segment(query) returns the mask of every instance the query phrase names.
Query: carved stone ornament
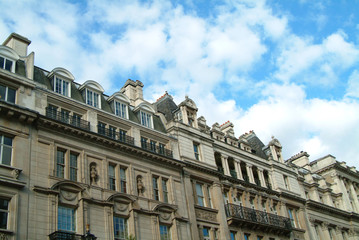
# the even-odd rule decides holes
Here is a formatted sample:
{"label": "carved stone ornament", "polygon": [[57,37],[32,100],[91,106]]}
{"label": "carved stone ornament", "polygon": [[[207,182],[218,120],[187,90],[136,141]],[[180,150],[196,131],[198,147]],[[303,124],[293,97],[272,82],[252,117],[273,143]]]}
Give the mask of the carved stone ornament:
{"label": "carved stone ornament", "polygon": [[62,190],[61,189],[60,193],[63,198],[68,201],[74,201],[76,199],[77,195],[77,193],[70,192]]}
{"label": "carved stone ornament", "polygon": [[128,204],[120,203],[116,203],[115,206],[117,211],[123,212],[127,210],[128,208]]}
{"label": "carved stone ornament", "polygon": [[200,219],[216,222],[217,220],[217,214],[215,213],[200,209],[196,209],[195,211],[196,213],[196,217]]}
{"label": "carved stone ornament", "polygon": [[12,172],[12,176],[16,179],[18,179],[18,178],[20,174],[20,170],[18,169],[14,169]]}
{"label": "carved stone ornament", "polygon": [[138,194],[139,196],[143,196],[143,195],[145,188],[142,181],[142,177],[143,176],[139,175],[137,177],[137,188]]}
{"label": "carved stone ornament", "polygon": [[7,234],[5,233],[0,233],[0,240],[8,240],[9,239]]}
{"label": "carved stone ornament", "polygon": [[161,212],[160,215],[161,220],[168,221],[170,219],[171,215],[171,213],[169,213]]}
{"label": "carved stone ornament", "polygon": [[96,185],[98,179],[97,168],[97,164],[94,162],[93,161],[90,165],[90,176],[91,184]]}

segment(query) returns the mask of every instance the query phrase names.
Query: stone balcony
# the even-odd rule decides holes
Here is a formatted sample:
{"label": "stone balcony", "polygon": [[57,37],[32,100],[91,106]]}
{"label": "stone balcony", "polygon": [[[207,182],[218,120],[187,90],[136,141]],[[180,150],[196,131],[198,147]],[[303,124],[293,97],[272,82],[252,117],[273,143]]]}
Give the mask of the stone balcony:
{"label": "stone balcony", "polygon": [[256,230],[256,229],[264,231],[278,234],[289,235],[292,230],[291,222],[289,218],[280,216],[262,211],[257,210],[249,208],[234,204],[226,204],[225,207],[227,218],[228,224],[230,225],[234,224],[238,226],[250,228]]}

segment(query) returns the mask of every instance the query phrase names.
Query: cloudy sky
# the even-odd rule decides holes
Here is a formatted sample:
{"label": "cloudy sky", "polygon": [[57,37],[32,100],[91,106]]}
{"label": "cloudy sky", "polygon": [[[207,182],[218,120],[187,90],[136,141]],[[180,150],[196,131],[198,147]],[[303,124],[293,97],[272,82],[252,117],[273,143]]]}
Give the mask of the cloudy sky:
{"label": "cloudy sky", "polygon": [[0,41],[4,41],[11,32],[16,32],[32,40],[29,51],[35,51],[35,64],[47,70],[62,66],[72,72],[79,84],[89,79],[100,82],[108,96],[120,89],[128,78],[143,81],[145,98],[152,102],[168,91],[179,104],[187,95],[197,103],[199,114],[205,117],[209,126],[217,122],[221,124],[228,120],[234,123],[237,136],[252,130],[267,144],[273,134],[282,142],[285,159],[303,150],[309,152],[311,161],[330,153],[351,166],[359,167],[359,35],[358,0],[296,0],[276,1],[254,0],[230,1],[184,0],[162,1],[105,1],[16,1],[0,0]]}

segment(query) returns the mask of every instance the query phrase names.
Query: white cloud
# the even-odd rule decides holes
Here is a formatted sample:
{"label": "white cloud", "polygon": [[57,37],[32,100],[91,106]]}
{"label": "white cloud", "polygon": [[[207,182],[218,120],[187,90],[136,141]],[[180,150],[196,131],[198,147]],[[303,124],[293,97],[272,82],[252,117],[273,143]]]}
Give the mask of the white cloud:
{"label": "white cloud", "polygon": [[346,92],[347,90],[346,96],[349,97],[354,97],[359,98],[359,72],[358,70],[354,70],[350,76],[348,82],[348,86]]}
{"label": "white cloud", "polygon": [[319,44],[314,44],[312,38],[302,38],[292,35],[285,41],[280,54],[277,59],[276,62],[278,69],[274,76],[284,82],[292,81],[296,79],[297,81],[310,83],[315,85],[332,86],[338,81],[339,74],[350,67],[354,66],[359,60],[359,47],[345,40],[346,35],[341,31],[330,35]]}

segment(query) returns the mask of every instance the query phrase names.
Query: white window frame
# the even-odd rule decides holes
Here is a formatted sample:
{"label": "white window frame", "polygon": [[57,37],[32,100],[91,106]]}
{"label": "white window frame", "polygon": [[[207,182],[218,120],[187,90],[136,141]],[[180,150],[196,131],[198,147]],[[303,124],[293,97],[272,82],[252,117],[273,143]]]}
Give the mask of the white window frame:
{"label": "white window frame", "polygon": [[[9,102],[12,103],[16,103],[16,100],[17,90],[11,87],[6,86],[8,85],[0,84],[1,87],[2,85],[5,89],[5,95],[3,99],[3,101]],[[10,89],[14,91],[15,91],[15,97],[14,102],[10,101],[9,100],[9,89]]]}
{"label": "white window frame", "polygon": [[128,104],[125,103],[120,101],[115,100],[114,103],[114,105],[115,115],[125,119],[128,119]]}
{"label": "white window frame", "polygon": [[[0,69],[2,69],[9,71],[13,73],[15,72],[15,62],[14,60],[9,58],[2,55],[0,55],[0,57],[4,59],[4,61],[2,65],[1,67],[0,65]],[[11,63],[11,68],[10,70],[6,69],[5,69],[6,61],[12,62]]]}
{"label": "white window frame", "polygon": [[[101,109],[101,94],[93,89],[86,88],[84,89],[85,93],[85,98],[86,104],[97,108]],[[97,100],[96,100],[95,99],[97,98]],[[96,101],[97,101],[97,105],[96,102]],[[89,96],[90,95],[92,96]]]}
{"label": "white window frame", "polygon": [[[128,227],[127,218],[125,218],[118,216],[115,215],[113,218],[114,239],[117,240],[124,240],[128,238]],[[124,228],[122,229],[118,229],[120,230],[121,234],[117,236],[116,235],[115,230],[116,232],[116,224],[117,224],[115,219],[119,219],[119,228],[121,227],[121,225],[120,221],[123,220],[123,224]],[[124,236],[121,236],[122,235]]]}
{"label": "white window frame", "polygon": [[145,111],[140,110],[142,111],[140,111],[140,115],[141,125],[142,125],[149,128],[153,129],[153,118],[152,114]]}
{"label": "white window frame", "polygon": [[[12,137],[1,134],[0,135],[0,151],[1,149],[0,156],[0,164],[1,164],[5,165],[10,166],[12,165],[13,149],[14,138]],[[5,164],[3,159],[4,149],[5,148],[10,149],[10,160],[9,164]],[[11,145],[4,144],[4,139],[5,137],[11,139]]]}
{"label": "white window frame", "polygon": [[[74,151],[71,149],[66,148],[61,146],[57,146],[55,149],[54,164],[55,164],[54,169],[54,176],[59,178],[71,180],[69,181],[79,181],[79,173],[80,155],[79,151]],[[63,163],[58,163],[58,152],[63,152]],[[72,165],[71,162],[71,156],[76,156],[76,164],[77,166]],[[63,167],[63,176],[58,176],[58,171],[59,167]],[[75,171],[76,179],[72,179],[71,174],[71,170]]]}
{"label": "white window frame", "polygon": [[[59,231],[63,231],[68,232],[75,233],[77,229],[76,219],[76,209],[74,208],[61,205],[59,205],[58,208],[57,224],[57,228]],[[67,229],[67,226],[64,227],[64,229],[62,225],[60,229],[60,224],[62,223],[62,219],[60,223],[60,209],[67,210],[65,211],[70,210],[72,213],[70,217],[71,219],[71,229]],[[69,212],[63,212],[67,214]],[[67,218],[68,216],[69,215],[64,216]],[[67,225],[66,222],[65,224]]]}
{"label": "white window frame", "polygon": [[[170,226],[162,224],[159,224],[160,235],[160,239],[163,240],[169,240],[173,239],[171,237],[171,231]],[[164,230],[166,231],[162,231],[162,229]]]}
{"label": "white window frame", "polygon": [[[56,75],[54,75],[53,82],[53,91],[57,93],[67,97],[71,97],[71,82],[62,77],[60,77]],[[59,85],[59,91],[57,88]],[[66,88],[68,89],[65,89]]]}

